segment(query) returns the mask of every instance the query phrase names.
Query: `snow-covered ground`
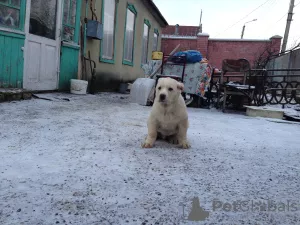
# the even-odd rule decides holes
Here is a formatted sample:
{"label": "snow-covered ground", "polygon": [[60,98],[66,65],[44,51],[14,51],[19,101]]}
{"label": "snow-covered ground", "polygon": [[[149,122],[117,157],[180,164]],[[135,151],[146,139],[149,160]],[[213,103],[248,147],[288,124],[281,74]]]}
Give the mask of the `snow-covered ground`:
{"label": "snow-covered ground", "polygon": [[292,117],[300,119],[300,106],[299,104],[295,105],[288,104],[283,108],[282,109],[282,105],[278,104],[279,105],[269,105],[265,107],[269,108],[273,108],[281,110],[283,110],[285,115],[292,116]]}
{"label": "snow-covered ground", "polygon": [[[97,95],[77,96],[65,94],[48,94],[53,101],[38,99],[0,104],[0,225],[25,224],[31,225],[70,224],[125,225],[158,224],[162,225],[177,224],[300,224],[300,124],[282,121],[247,117],[243,115],[221,113],[215,110],[199,109],[189,109],[190,127],[188,134],[192,149],[183,150],[163,142],[157,142],[154,149],[143,149],[139,146],[147,133],[146,120],[151,109],[129,102],[127,95],[109,94],[105,93]],[[209,216],[205,221],[191,222],[187,220],[191,211],[192,201],[195,196],[199,198],[202,209],[209,212]],[[242,205],[234,205],[238,201],[243,201]],[[258,208],[259,201],[270,205],[261,204]]]}

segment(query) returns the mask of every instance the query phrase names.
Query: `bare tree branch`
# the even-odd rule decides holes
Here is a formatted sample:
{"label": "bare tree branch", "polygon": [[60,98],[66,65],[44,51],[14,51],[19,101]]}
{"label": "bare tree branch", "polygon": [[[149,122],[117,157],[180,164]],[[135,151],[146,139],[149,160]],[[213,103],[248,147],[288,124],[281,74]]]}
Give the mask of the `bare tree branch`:
{"label": "bare tree branch", "polygon": [[293,47],[283,52],[279,52],[274,48],[274,44],[269,44],[264,47],[262,51],[258,54],[254,63],[255,64],[255,68],[259,68],[260,69],[265,68],[270,61],[271,60],[283,55],[290,53],[300,48],[300,43],[295,43]]}

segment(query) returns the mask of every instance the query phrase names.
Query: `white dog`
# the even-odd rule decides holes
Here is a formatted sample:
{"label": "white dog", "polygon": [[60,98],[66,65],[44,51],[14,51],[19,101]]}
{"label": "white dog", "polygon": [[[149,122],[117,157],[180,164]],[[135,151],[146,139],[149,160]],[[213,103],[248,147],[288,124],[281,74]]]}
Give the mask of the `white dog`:
{"label": "white dog", "polygon": [[167,139],[170,143],[177,144],[186,149],[190,147],[190,146],[187,140],[187,130],[189,125],[188,121],[188,117],[187,110],[184,100],[181,94],[184,88],[184,85],[171,78],[160,78],[157,85],[156,90],[156,95],[150,116],[147,123],[148,129],[148,133],[147,137],[145,141],[142,145],[143,148],[152,148],[157,138]]}

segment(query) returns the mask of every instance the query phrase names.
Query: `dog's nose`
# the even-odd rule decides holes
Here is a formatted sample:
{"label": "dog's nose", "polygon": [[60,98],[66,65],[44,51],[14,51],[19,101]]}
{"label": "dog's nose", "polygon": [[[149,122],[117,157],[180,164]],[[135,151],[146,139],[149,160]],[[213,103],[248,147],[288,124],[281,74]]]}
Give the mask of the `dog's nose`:
{"label": "dog's nose", "polygon": [[166,95],[164,94],[160,94],[160,100],[163,101],[166,99]]}

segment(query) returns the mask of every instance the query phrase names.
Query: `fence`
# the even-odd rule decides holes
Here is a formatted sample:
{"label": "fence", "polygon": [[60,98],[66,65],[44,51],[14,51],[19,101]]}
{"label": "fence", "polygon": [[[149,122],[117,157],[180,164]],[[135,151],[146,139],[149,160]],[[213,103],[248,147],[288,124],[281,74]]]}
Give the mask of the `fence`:
{"label": "fence", "polygon": [[[283,77],[276,77],[279,75],[285,75],[290,76],[287,78],[291,80],[288,81],[295,81],[300,82],[300,77],[295,78],[295,76],[293,79],[293,75],[297,75],[297,71],[290,71],[290,69],[295,69],[300,68],[300,48],[296,50],[291,52],[287,54],[283,55],[271,60],[267,65],[266,68],[268,70],[275,70],[268,76],[274,76],[273,81],[276,82],[282,82]],[[279,69],[285,69],[288,71],[275,71]]]}
{"label": "fence", "polygon": [[256,105],[277,104],[285,105],[288,104],[300,104],[300,69],[279,69],[257,70],[254,69],[250,71],[249,82],[255,85],[255,92],[254,92],[256,99]]}
{"label": "fence", "polygon": [[[291,104],[300,104],[300,69],[284,69],[252,69],[247,73],[246,78],[246,84],[250,86],[255,86],[252,104],[259,106],[264,105],[271,104],[281,104],[284,108],[284,105]],[[222,94],[222,89],[220,85],[221,74],[214,74],[211,80],[210,89],[208,94],[210,99],[208,100],[214,102],[213,97]],[[223,78],[225,78],[224,82],[226,83],[230,81],[236,80],[237,77],[241,78],[245,76],[241,74],[242,75],[228,75]]]}

